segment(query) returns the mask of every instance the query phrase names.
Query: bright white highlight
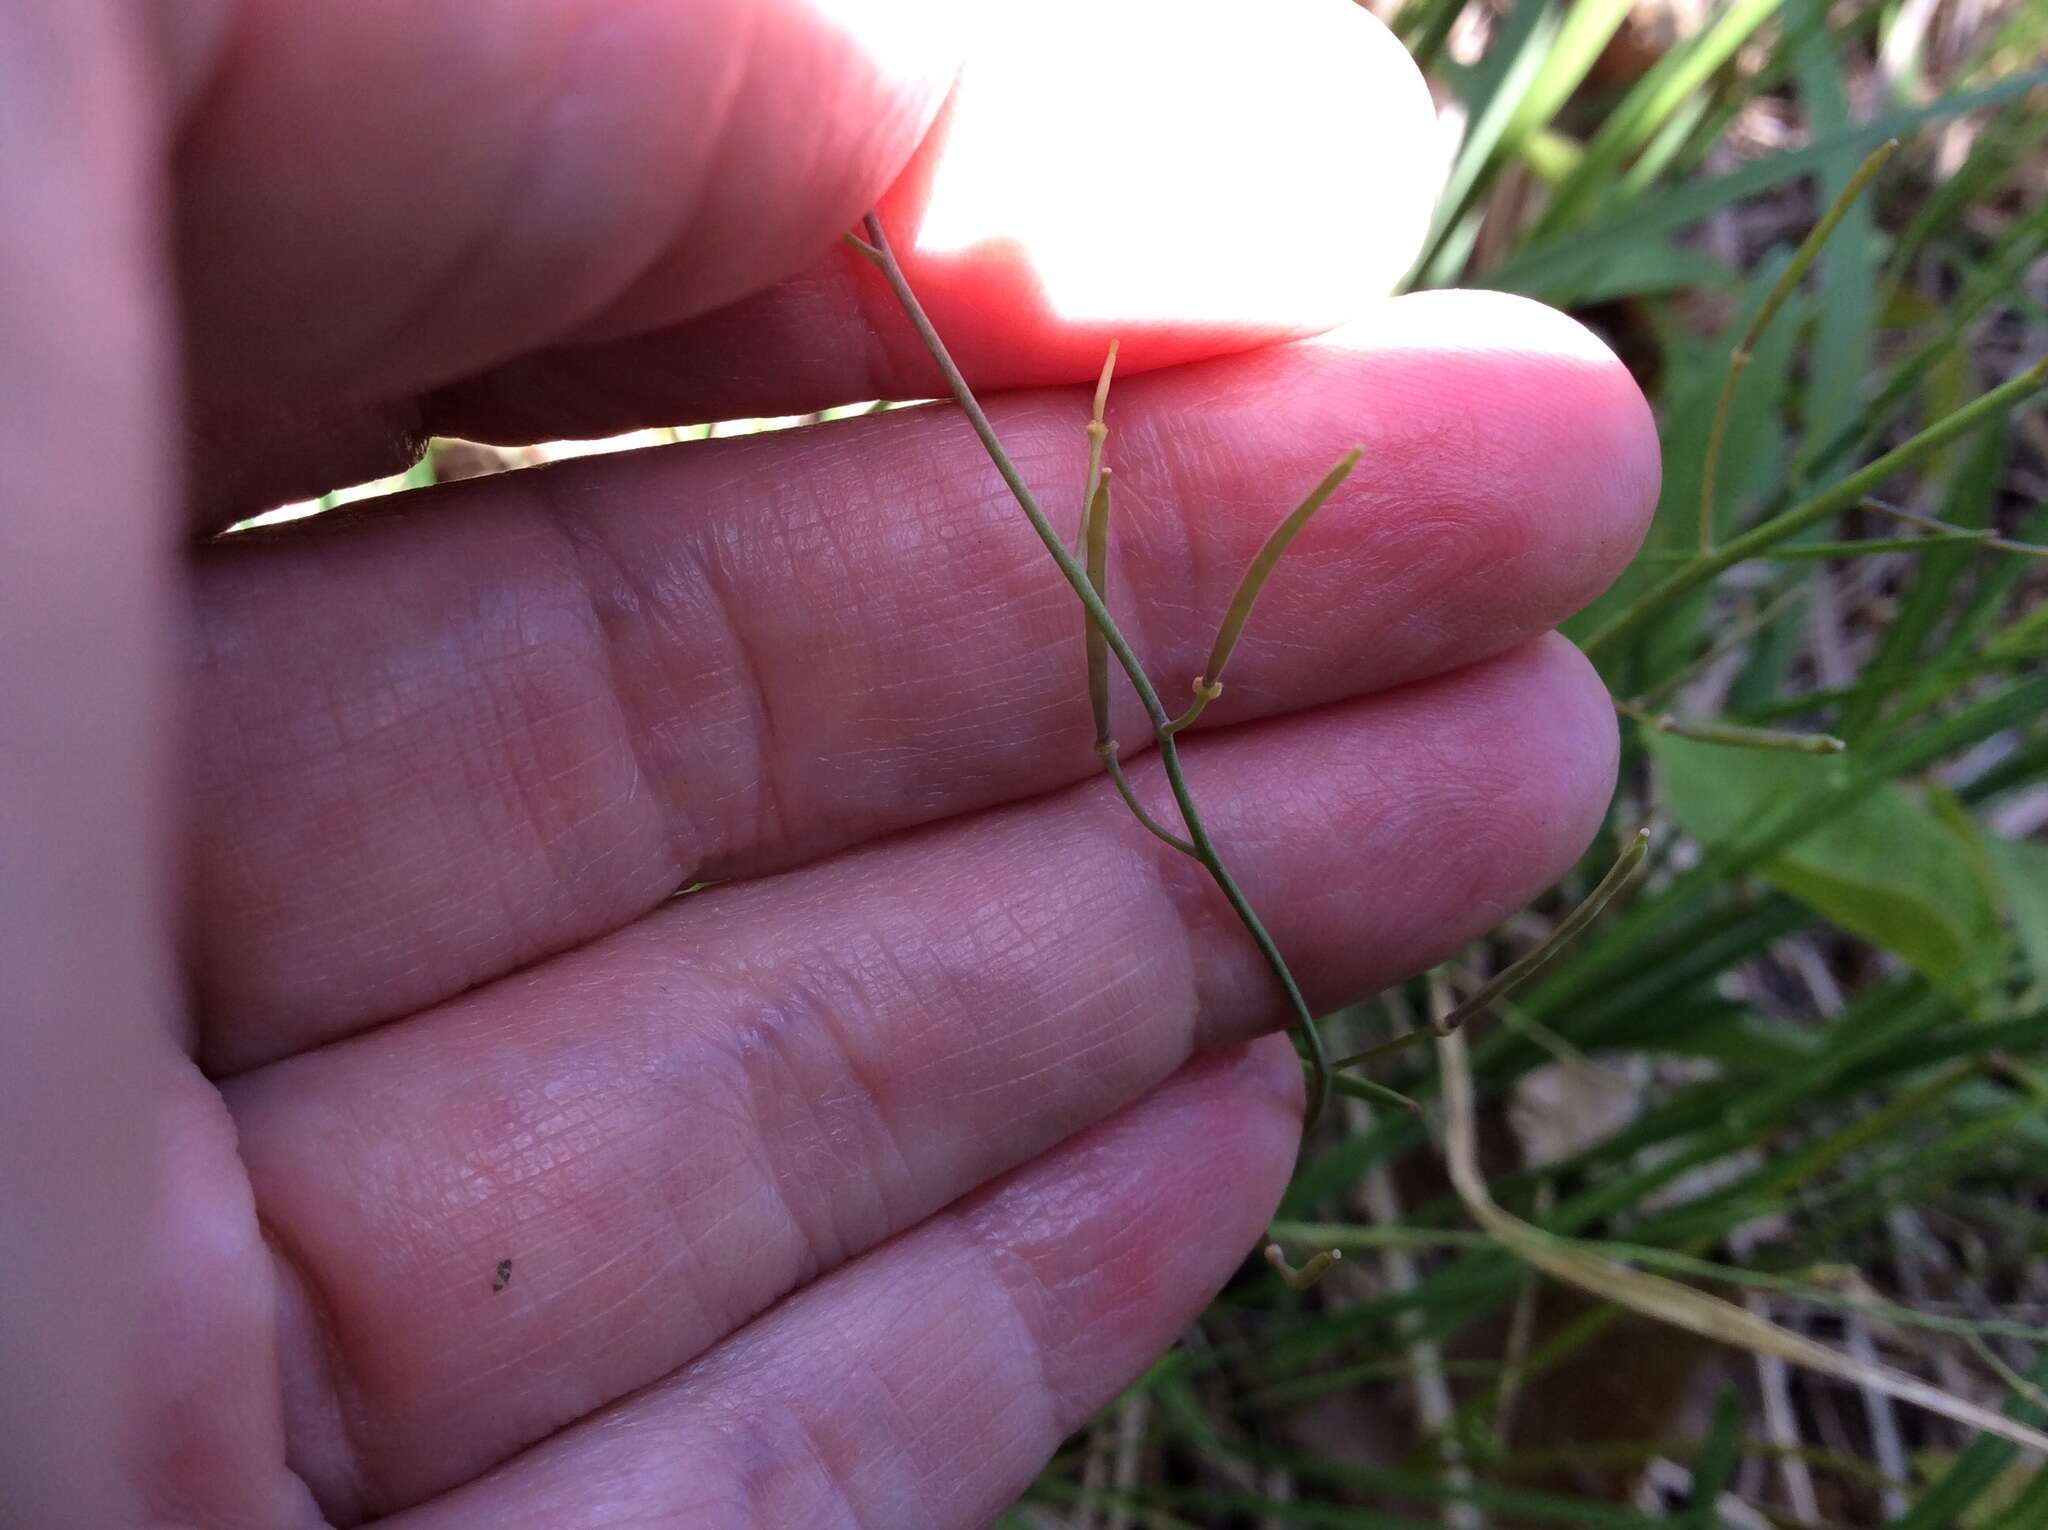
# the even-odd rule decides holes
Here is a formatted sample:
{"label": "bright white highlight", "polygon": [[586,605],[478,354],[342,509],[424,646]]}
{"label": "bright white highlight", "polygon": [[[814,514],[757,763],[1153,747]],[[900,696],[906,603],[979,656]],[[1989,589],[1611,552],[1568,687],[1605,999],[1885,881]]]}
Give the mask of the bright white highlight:
{"label": "bright white highlight", "polygon": [[1071,321],[1258,322],[1278,314],[1339,320],[1392,287],[1418,251],[1442,158],[1425,87],[1389,36],[1348,0],[1055,0],[1024,7],[988,6],[959,89],[950,135],[916,247],[938,257],[994,241],[1023,241],[1052,310]]}

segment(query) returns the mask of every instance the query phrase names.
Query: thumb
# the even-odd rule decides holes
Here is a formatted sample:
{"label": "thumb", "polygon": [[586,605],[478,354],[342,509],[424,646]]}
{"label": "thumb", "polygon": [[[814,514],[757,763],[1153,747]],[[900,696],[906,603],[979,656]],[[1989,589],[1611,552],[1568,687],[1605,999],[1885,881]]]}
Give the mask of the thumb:
{"label": "thumb", "polygon": [[149,1074],[175,1051],[164,998],[169,989],[162,797],[170,576],[170,342],[160,241],[152,221],[150,93],[124,8],[105,0],[0,7],[0,204],[10,211],[0,261],[0,789],[0,1051],[0,1247],[6,1249],[7,1291],[0,1321],[0,1495],[12,1524],[99,1529],[139,1517],[138,1481],[98,1460],[126,1433],[121,1368],[136,1309],[136,1229],[150,1193]]}

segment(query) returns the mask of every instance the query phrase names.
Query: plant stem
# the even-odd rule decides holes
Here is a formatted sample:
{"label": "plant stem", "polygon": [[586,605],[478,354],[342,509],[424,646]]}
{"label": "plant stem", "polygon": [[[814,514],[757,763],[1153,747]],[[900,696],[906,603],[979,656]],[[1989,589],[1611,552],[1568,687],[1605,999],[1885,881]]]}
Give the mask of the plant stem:
{"label": "plant stem", "polygon": [[1666,605],[1709,582],[1732,566],[1762,554],[1807,527],[1862,501],[1879,485],[2048,384],[2048,357],[1944,418],[1889,453],[1829,489],[1686,564],[1640,596],[1582,643],[1583,652],[1596,660],[1647,625]]}
{"label": "plant stem", "polygon": [[1872,496],[1864,496],[1857,507],[1871,513],[1881,514],[1926,529],[1936,536],[1917,539],[1925,543],[1941,536],[1951,540],[1980,540],[1990,549],[2038,559],[2048,559],[2048,546],[2002,537],[1991,528],[1965,528],[1891,503]]}
{"label": "plant stem", "polygon": [[1898,140],[1892,138],[1867,157],[1800,246],[1744,332],[1732,354],[1714,415],[1702,475],[1699,514],[1699,548],[1703,554],[1711,551],[1718,469],[1737,386],[1764,331],[1784,306],[1833,233],[1871,181],[1898,148]]}
{"label": "plant stem", "polygon": [[1195,846],[1157,822],[1144,808],[1120,763],[1115,742],[1109,740],[1097,746],[1106,771],[1128,809],[1142,826],[1172,848],[1197,860],[1201,858]]}
{"label": "plant stem", "polygon": [[1639,829],[1593,891],[1557,925],[1539,946],[1504,969],[1477,992],[1428,1028],[1410,1031],[1355,1054],[1336,1060],[1331,1067],[1341,1070],[1386,1056],[1432,1034],[1443,1036],[1514,991],[1582,932],[1629,882],[1643,863],[1651,839],[1649,828]]}
{"label": "plant stem", "polygon": [[[1221,858],[1194,803],[1183,773],[1169,717],[1141,664],[1081,566],[1041,509],[910,287],[877,216],[872,210],[863,218],[868,242],[857,247],[880,269],[991,460],[1047,550],[1127,676],[1154,731],[1164,772],[1188,833],[1193,855],[1207,870],[1280,983],[1293,1016],[1310,1068],[1310,1093],[1303,1129],[1314,1126],[1331,1092],[1329,1060],[1316,1020],[1282,954]],[[1387,1089],[1390,1101],[1414,1111],[1414,1102]]]}
{"label": "plant stem", "polygon": [[1559,923],[1549,936],[1535,949],[1508,966],[1476,992],[1432,1024],[1438,1036],[1455,1029],[1520,986],[1597,918],[1606,905],[1629,883],[1644,860],[1651,839],[1648,827],[1638,830],[1592,892]]}
{"label": "plant stem", "polygon": [[1690,680],[1728,654],[1749,641],[1791,607],[1811,595],[1811,583],[1790,583],[1764,603],[1762,607],[1727,624],[1729,628],[1712,645],[1636,698],[1631,704],[1645,710],[1653,710]]}
{"label": "plant stem", "polygon": [[[1958,529],[1921,535],[1884,538],[1865,538],[1801,544],[1776,549],[1758,556],[1764,560],[1782,562],[1808,562],[1855,558],[1890,553],[1922,553],[1946,546],[1978,545],[2004,551],[2026,548],[2027,544],[2012,544],[2000,549],[1995,531]],[[1653,549],[1638,556],[1638,562],[1646,566],[1682,564],[1699,555],[1695,551]],[[2048,556],[2048,550],[2027,553],[2031,556]]]}

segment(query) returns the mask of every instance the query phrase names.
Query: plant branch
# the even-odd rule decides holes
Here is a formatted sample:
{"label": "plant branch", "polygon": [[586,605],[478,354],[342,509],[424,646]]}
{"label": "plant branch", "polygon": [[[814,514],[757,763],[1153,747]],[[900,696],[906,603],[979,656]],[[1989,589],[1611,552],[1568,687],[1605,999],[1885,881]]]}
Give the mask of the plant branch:
{"label": "plant branch", "polygon": [[[1946,546],[1969,545],[1995,547],[1999,540],[1991,529],[1969,530],[1959,529],[1924,535],[1857,539],[1797,544],[1758,555],[1760,559],[1778,562],[1805,562],[1855,558],[1887,553],[1922,553]],[[1646,566],[1683,564],[1699,555],[1691,551],[1654,549],[1638,555],[1638,562]],[[2048,557],[2048,549],[2031,551],[2028,544],[2013,543],[2002,550],[2028,550],[2028,555]]]}
{"label": "plant branch", "polygon": [[1843,218],[1897,149],[1899,142],[1892,138],[1867,157],[1800,246],[1744,332],[1732,354],[1714,414],[1702,474],[1699,514],[1699,544],[1701,553],[1711,552],[1718,469],[1735,395],[1742,376],[1764,331],[1780,312]]}
{"label": "plant branch", "polygon": [[1451,1012],[1428,1028],[1414,1030],[1333,1062],[1332,1068],[1342,1070],[1395,1053],[1432,1034],[1441,1036],[1462,1026],[1466,1021],[1514,991],[1581,933],[1631,880],[1643,862],[1651,839],[1649,828],[1639,829],[1594,890],[1557,925],[1539,946],[1504,969]]}
{"label": "plant branch", "polygon": [[1098,753],[1111,780],[1128,809],[1142,826],[1173,849],[1199,861],[1201,855],[1194,845],[1160,824],[1150,815],[1136,796],[1134,788],[1120,762],[1115,741],[1108,740],[1098,746]]}
{"label": "plant branch", "polygon": [[1634,600],[1581,644],[1586,655],[1597,660],[1637,633],[1671,603],[1716,578],[1728,568],[1761,555],[1806,528],[1859,503],[1888,478],[1922,462],[1950,442],[2000,414],[2048,384],[2048,356],[2023,373],[1960,408],[1840,483],[1681,567]]}
{"label": "plant branch", "polygon": [[1645,859],[1651,838],[1649,827],[1640,828],[1592,892],[1565,917],[1538,947],[1514,962],[1431,1026],[1439,1037],[1459,1028],[1468,1020],[1515,990],[1581,933],[1630,882]]}
{"label": "plant branch", "polygon": [[[1313,1014],[1282,954],[1221,858],[1192,799],[1177,752],[1169,717],[1133,649],[1117,626],[1084,569],[1052,525],[997,436],[986,415],[910,287],[878,217],[872,210],[864,218],[869,258],[880,269],[991,460],[1137,694],[1158,741],[1161,762],[1194,852],[1246,929],[1283,989],[1310,1068],[1310,1095],[1304,1127],[1315,1124],[1331,1092],[1328,1054]],[[1411,1111],[1417,1106],[1389,1089],[1385,1093]]]}
{"label": "plant branch", "polygon": [[1727,623],[1727,630],[1703,652],[1635,698],[1630,704],[1646,710],[1655,708],[1689,681],[1727,655],[1748,642],[1794,605],[1810,597],[1812,586],[1808,581],[1789,583],[1761,606]]}
{"label": "plant branch", "polygon": [[1953,540],[1980,540],[1990,549],[2038,559],[2048,559],[2048,546],[2006,538],[1987,528],[1967,528],[1904,508],[1873,496],[1866,496],[1858,502],[1858,508],[1900,520],[1936,533],[1937,537],[1917,539],[1925,543],[1943,537]]}

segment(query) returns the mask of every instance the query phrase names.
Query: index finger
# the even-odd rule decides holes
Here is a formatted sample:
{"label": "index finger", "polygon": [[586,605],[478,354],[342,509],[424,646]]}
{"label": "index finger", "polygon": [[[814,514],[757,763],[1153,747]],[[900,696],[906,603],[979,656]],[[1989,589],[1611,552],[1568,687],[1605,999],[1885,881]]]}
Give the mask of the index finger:
{"label": "index finger", "polygon": [[[1427,87],[1399,44],[1369,13],[1345,0],[1285,0],[1250,13],[1232,2],[1059,0],[993,12],[970,41],[956,92],[880,208],[913,283],[964,373],[980,391],[1092,381],[1113,338],[1124,375],[1323,332],[1357,316],[1396,287],[1420,249],[1443,172]],[[874,274],[855,257],[836,251],[797,276],[706,316],[595,341],[584,335],[435,392],[415,419],[420,431],[506,442],[605,435],[677,421],[797,414],[856,400],[942,395],[946,388]]]}
{"label": "index finger", "polygon": [[[202,391],[233,399],[396,396],[578,332],[643,288],[647,323],[708,310],[794,272],[816,256],[899,172],[937,113],[957,66],[960,32],[953,0],[866,5],[830,0],[378,0],[280,5],[242,0],[215,26],[219,6],[184,0],[178,13],[188,33],[213,25],[199,89],[179,132],[176,221],[187,332]],[[188,40],[164,28],[166,50]]]}
{"label": "index finger", "polygon": [[[205,391],[227,398],[391,399],[469,378],[534,352],[661,334],[662,374],[796,371],[812,397],[867,386],[904,354],[908,333],[822,266],[838,233],[881,195],[920,290],[972,374],[999,356],[1004,387],[1091,376],[1110,333],[1124,334],[1127,367],[1161,365],[1333,326],[1391,287],[1420,241],[1436,179],[1427,92],[1394,41],[1349,0],[1285,0],[1250,14],[1222,0],[1074,0],[978,13],[955,4],[854,6],[824,1],[679,6],[546,0],[478,17],[476,0],[431,0],[403,7],[245,5],[183,147],[180,226],[194,349]],[[753,344],[729,325],[702,338],[678,327],[808,269],[807,301],[755,311]],[[495,396],[547,396],[546,378],[525,375]],[[682,406],[654,380],[641,412]],[[967,61],[938,128],[928,132],[963,53]],[[721,412],[700,394],[687,416]]]}

